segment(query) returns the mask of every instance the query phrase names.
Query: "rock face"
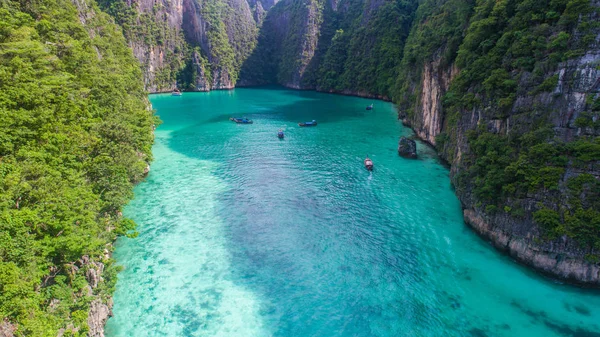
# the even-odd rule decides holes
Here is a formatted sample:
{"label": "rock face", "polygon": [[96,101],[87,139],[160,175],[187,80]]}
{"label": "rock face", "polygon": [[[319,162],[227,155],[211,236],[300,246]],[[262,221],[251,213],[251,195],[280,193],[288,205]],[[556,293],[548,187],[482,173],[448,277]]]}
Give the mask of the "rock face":
{"label": "rock face", "polygon": [[436,137],[441,133],[443,125],[444,117],[442,111],[442,97],[447,91],[452,80],[458,72],[456,65],[448,66],[442,66],[440,57],[436,56],[432,61],[426,62],[423,67],[421,83],[419,84],[421,93],[414,109],[419,112],[411,120],[404,118],[405,123],[412,127],[419,138],[427,142],[432,145],[436,146]]}
{"label": "rock face", "polygon": [[[483,237],[491,241],[497,249],[507,252],[512,257],[521,262],[531,266],[546,274],[576,283],[591,285],[600,286],[600,266],[586,262],[576,255],[570,254],[564,253],[578,248],[568,246],[573,244],[564,238],[557,242],[541,246],[533,242],[531,238],[518,236],[504,228],[497,225],[499,219],[495,219],[494,225],[487,221],[475,210],[464,209],[464,218],[467,224]],[[503,219],[509,223],[512,219]]]}
{"label": "rock face", "polygon": [[[395,69],[400,63],[404,42],[409,32],[417,1],[313,0],[178,0],[167,2],[160,0],[106,0],[99,3],[122,25],[126,37],[135,55],[142,64],[146,89],[151,92],[166,92],[178,87],[185,90],[202,91],[217,89],[230,89],[237,85],[243,86],[275,83],[298,89],[310,89],[391,100],[391,85],[395,80]],[[129,6],[135,15],[124,15],[123,10]]]}
{"label": "rock face", "polygon": [[263,20],[256,48],[242,66],[239,84],[243,86],[278,83],[287,87],[298,89],[305,89],[304,83],[308,74],[312,73],[311,66],[318,62],[314,59],[319,39],[321,25],[323,21],[323,13],[320,1],[316,0],[297,1],[293,0],[282,0],[270,8]]}
{"label": "rock face", "polygon": [[102,301],[96,298],[90,305],[90,309],[88,319],[89,332],[88,335],[90,337],[104,337],[104,326],[109,317],[112,315],[111,309],[112,305],[112,301],[107,304],[102,303]]}
{"label": "rock face", "polygon": [[399,143],[398,148],[398,152],[400,156],[407,158],[413,158],[413,159],[417,158],[416,142],[414,140],[406,138],[407,137],[401,137]]}
{"label": "rock face", "polygon": [[391,84],[395,81],[394,70],[400,63],[404,42],[408,34],[417,2],[407,2],[391,0],[377,1],[329,0],[282,0],[268,11],[261,29],[256,49],[242,68],[240,85],[255,85],[269,83],[277,83],[294,89],[315,89],[320,91],[391,100]]}
{"label": "rock face", "polygon": [[[449,46],[442,41],[421,60],[407,66],[402,76],[403,96],[399,97],[400,117],[406,125],[410,125],[421,139],[435,145],[444,159],[451,164],[451,179],[463,207],[465,222],[477,232],[517,260],[551,276],[569,281],[599,287],[600,283],[599,250],[591,245],[582,244],[582,237],[577,238],[570,229],[562,232],[568,217],[574,217],[574,207],[591,210],[594,187],[582,187],[582,192],[574,192],[572,185],[578,179],[588,179],[590,186],[594,186],[600,178],[600,163],[592,155],[584,162],[568,153],[564,155],[566,159],[556,171],[559,175],[553,188],[542,187],[532,188],[522,195],[503,199],[502,203],[483,200],[474,179],[467,175],[477,173],[473,168],[478,159],[473,144],[477,134],[485,134],[494,139],[506,139],[550,129],[549,144],[575,144],[582,140],[597,142],[600,132],[595,123],[600,117],[592,104],[600,95],[600,69],[596,66],[600,60],[600,32],[597,28],[586,35],[594,38],[580,55],[546,68],[533,71],[521,71],[514,81],[515,93],[507,101],[507,106],[500,108],[504,101],[493,101],[479,93],[484,85],[474,83],[467,89],[473,104],[465,104],[459,109],[451,104],[442,104],[442,97],[453,99],[447,93],[462,71],[454,60],[458,47]],[[542,210],[549,210],[550,214],[559,214],[556,222],[545,227],[535,217]],[[576,31],[570,31],[574,45],[583,34]],[[414,30],[416,36],[427,30],[427,22],[423,21],[423,27]],[[504,194],[510,186],[501,186],[496,195]],[[588,20],[598,20],[598,14],[592,11]],[[600,2],[592,0],[592,6],[599,7]],[[528,151],[530,147],[524,146],[521,151]],[[589,220],[589,226],[593,226],[593,220]],[[555,228],[551,233],[548,226]]]}
{"label": "rock face", "polygon": [[[112,315],[112,299],[109,299],[105,304],[99,296],[95,296],[95,298],[91,303],[87,322],[89,327],[88,337],[104,337],[104,326],[109,317]],[[104,280],[102,276],[104,271],[105,265],[101,262],[92,261],[85,255],[79,262],[80,268],[85,269],[85,276],[89,285],[88,296],[93,296],[93,289],[96,289]]]}
{"label": "rock face", "polygon": [[124,32],[135,57],[140,61],[144,75],[144,83],[147,90],[153,92],[169,91],[173,89],[177,80],[177,74],[174,70],[182,67],[186,61],[186,45],[181,32],[183,17],[184,0],[177,0],[169,2],[155,1],[126,2],[130,6],[136,8],[137,16],[129,21],[117,21],[125,27],[133,27],[129,29],[125,28]]}
{"label": "rock face", "polygon": [[0,324],[0,337],[14,337],[14,333],[17,331],[16,327],[7,320],[3,320]]}
{"label": "rock face", "polygon": [[[275,2],[268,0],[264,3],[259,0],[249,2],[245,0],[210,0],[206,1],[190,0],[161,1],[157,0],[142,0],[138,1],[116,0],[101,3],[104,9],[114,16],[118,23],[122,25],[126,37],[136,57],[142,65],[146,90],[153,92],[166,92],[178,87],[185,90],[204,91],[215,89],[232,89],[236,84],[241,65],[253,50],[256,43],[258,28],[264,16],[264,8],[271,8]],[[122,15],[124,6],[134,9],[133,16]]]}

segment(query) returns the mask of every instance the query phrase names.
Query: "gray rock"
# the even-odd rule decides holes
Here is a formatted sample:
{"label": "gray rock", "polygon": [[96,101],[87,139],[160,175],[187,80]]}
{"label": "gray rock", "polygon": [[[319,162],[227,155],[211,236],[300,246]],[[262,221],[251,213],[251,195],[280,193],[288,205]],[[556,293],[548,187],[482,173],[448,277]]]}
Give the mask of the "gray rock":
{"label": "gray rock", "polygon": [[414,140],[406,138],[407,137],[401,137],[399,143],[398,148],[398,152],[400,156],[407,158],[417,158],[416,142]]}
{"label": "gray rock", "polygon": [[88,335],[90,337],[104,337],[104,326],[107,320],[112,314],[111,310],[112,304],[109,300],[109,304],[105,304],[99,299],[95,299],[90,305],[90,309],[88,319],[89,332]]}
{"label": "gray rock", "polygon": [[570,250],[565,247],[559,246],[568,244],[567,239],[563,237],[558,247],[542,247],[535,243],[535,238],[524,236],[522,237],[505,231],[488,221],[474,210],[469,209],[465,209],[463,213],[465,222],[479,234],[485,238],[491,240],[495,247],[503,251],[507,252],[510,256],[523,263],[531,266],[542,272],[567,281],[586,284],[592,286],[600,286],[600,266],[589,263],[580,258],[564,253]]}
{"label": "gray rock", "polygon": [[0,322],[0,337],[13,337],[15,332],[16,332],[16,326],[11,323],[6,319],[5,320]]}

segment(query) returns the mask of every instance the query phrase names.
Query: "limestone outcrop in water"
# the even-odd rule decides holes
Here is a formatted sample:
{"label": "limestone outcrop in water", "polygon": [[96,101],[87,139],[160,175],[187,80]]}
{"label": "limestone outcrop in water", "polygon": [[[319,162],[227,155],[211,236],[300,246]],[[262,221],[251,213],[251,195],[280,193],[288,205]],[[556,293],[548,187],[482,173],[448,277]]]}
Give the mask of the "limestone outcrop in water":
{"label": "limestone outcrop in water", "polygon": [[399,155],[404,157],[407,158],[417,158],[417,154],[416,143],[414,140],[404,137],[401,137],[399,141],[398,150]]}

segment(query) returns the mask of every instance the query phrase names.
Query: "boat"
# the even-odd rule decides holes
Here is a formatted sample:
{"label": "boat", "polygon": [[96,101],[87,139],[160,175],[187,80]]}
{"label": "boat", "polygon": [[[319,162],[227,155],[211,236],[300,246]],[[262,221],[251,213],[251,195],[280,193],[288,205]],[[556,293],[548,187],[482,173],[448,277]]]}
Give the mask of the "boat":
{"label": "boat", "polygon": [[312,120],[311,122],[305,122],[297,124],[301,127],[304,127],[317,126],[317,124],[316,120]]}
{"label": "boat", "polygon": [[284,137],[284,132],[281,130],[279,130],[277,136],[279,139],[283,139]]}
{"label": "boat", "polygon": [[233,117],[229,119],[239,124],[252,124],[253,122],[253,121],[244,117],[242,118],[237,118]]}
{"label": "boat", "polygon": [[368,106],[367,105],[366,110],[372,110],[373,108],[373,104],[372,104]]}
{"label": "boat", "polygon": [[176,89],[173,90],[171,95],[174,96],[181,96],[182,94],[180,90],[176,88]]}
{"label": "boat", "polygon": [[364,161],[365,168],[370,171],[374,170],[373,169],[373,163],[371,159],[367,157]]}

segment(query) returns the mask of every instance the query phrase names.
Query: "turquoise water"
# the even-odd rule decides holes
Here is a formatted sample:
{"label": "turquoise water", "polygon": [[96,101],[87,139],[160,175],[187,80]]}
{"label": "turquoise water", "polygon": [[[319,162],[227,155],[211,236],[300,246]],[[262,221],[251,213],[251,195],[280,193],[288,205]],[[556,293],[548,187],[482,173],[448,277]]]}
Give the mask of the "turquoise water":
{"label": "turquoise water", "polygon": [[[107,336],[518,336],[600,336],[600,294],[553,282],[530,271],[500,254],[470,231],[462,221],[460,206],[450,186],[448,170],[439,163],[433,151],[419,143],[420,160],[401,159],[396,152],[398,137],[412,132],[399,124],[392,104],[351,97],[276,89],[238,89],[206,93],[186,93],[181,97],[154,95],[150,99],[164,122],[156,131],[155,158],[149,178],[135,189],[135,198],[128,206],[125,213],[138,222],[140,235],[135,239],[118,239],[115,257],[126,269],[119,275],[113,315],[106,326]],[[238,125],[227,120],[232,116],[245,116],[254,120],[254,125]],[[362,162],[367,154],[374,160],[375,172],[366,172]],[[297,122],[318,119],[317,128],[299,128]],[[275,134],[280,127],[286,131],[285,140],[279,140]],[[375,110],[364,110],[372,102]]]}

